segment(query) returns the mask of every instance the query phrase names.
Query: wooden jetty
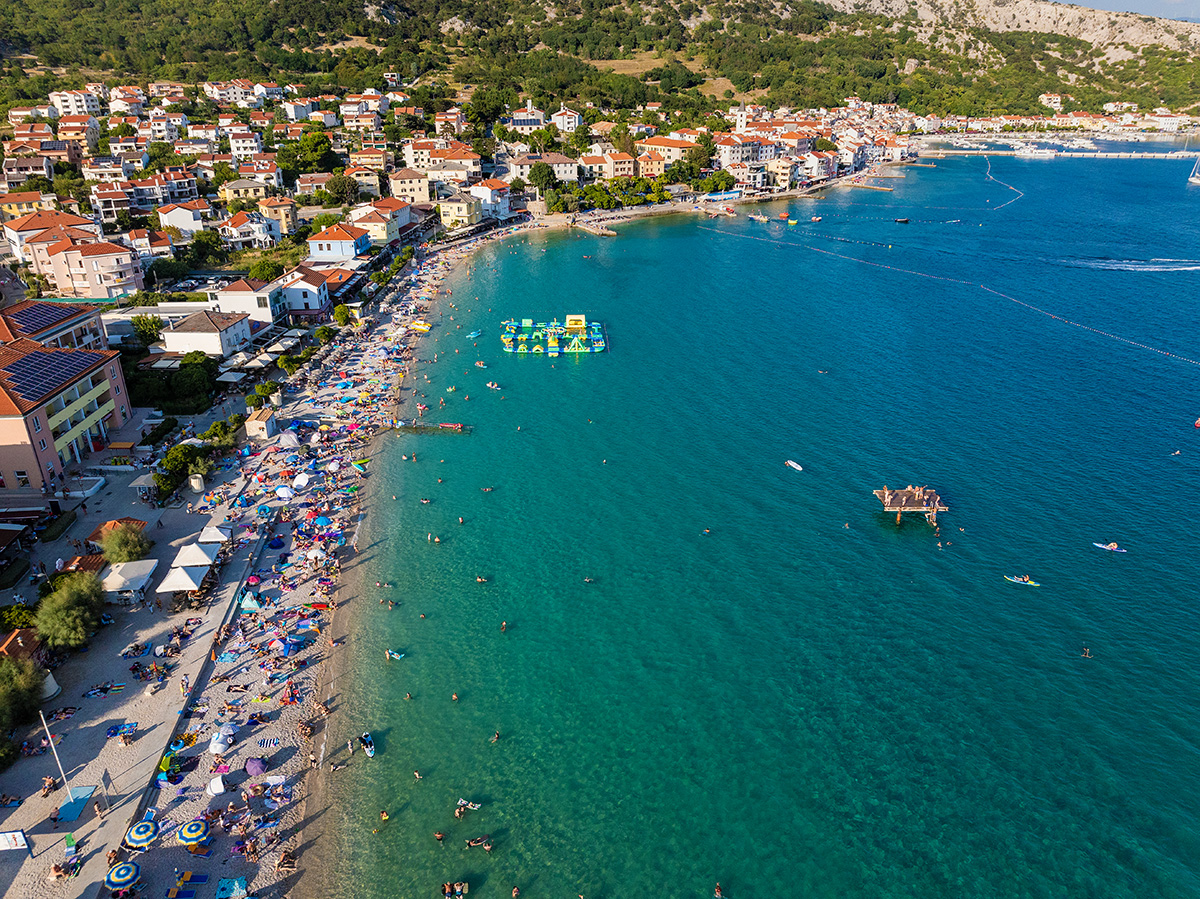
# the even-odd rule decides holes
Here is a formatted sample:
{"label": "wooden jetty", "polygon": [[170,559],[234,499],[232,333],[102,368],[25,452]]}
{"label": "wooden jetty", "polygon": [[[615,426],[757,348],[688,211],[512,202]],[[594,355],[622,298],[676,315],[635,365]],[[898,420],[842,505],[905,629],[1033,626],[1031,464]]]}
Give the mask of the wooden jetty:
{"label": "wooden jetty", "polygon": [[456,423],[424,423],[403,421],[395,425],[393,429],[398,432],[411,433],[422,433],[426,434],[435,433],[455,433],[468,434],[473,430],[471,425]]}
{"label": "wooden jetty", "polygon": [[947,507],[934,489],[925,486],[917,487],[910,485],[902,489],[889,489],[886,485],[883,489],[873,491],[875,496],[880,499],[886,512],[896,511],[896,523],[900,524],[902,514],[906,512],[917,512],[923,514],[930,523],[936,525],[936,516],[938,511],[949,511]]}

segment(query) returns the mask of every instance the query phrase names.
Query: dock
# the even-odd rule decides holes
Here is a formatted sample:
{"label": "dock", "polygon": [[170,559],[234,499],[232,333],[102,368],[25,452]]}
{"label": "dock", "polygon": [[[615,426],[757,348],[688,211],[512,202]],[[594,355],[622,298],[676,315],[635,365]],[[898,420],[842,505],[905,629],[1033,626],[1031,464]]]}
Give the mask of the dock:
{"label": "dock", "polygon": [[1014,150],[967,149],[948,149],[938,148],[936,158],[943,158],[951,156],[1006,156],[1036,159],[1063,158],[1126,159],[1172,159],[1176,160],[1193,159],[1198,155],[1194,152],[1179,151],[1163,152],[1099,152],[1076,150],[1053,151],[1049,154],[1034,156]]}
{"label": "dock", "polygon": [[886,512],[896,511],[896,523],[900,525],[902,513],[914,512],[923,514],[930,523],[936,525],[936,516],[939,511],[949,511],[935,490],[926,486],[916,487],[910,485],[902,489],[890,489],[885,485],[883,489],[873,491],[874,495],[880,500]]}
{"label": "dock", "polygon": [[577,222],[571,222],[572,226],[595,236],[617,236],[617,232],[609,228],[596,224]]}
{"label": "dock", "polygon": [[848,186],[861,189],[867,189],[879,191],[891,192],[895,189],[891,187],[855,182],[851,181]]}
{"label": "dock", "polygon": [[906,162],[905,165],[914,167],[937,168],[936,164],[930,163]]}
{"label": "dock", "polygon": [[396,423],[393,427],[395,431],[405,433],[421,433],[425,434],[436,433],[443,434],[447,433],[470,434],[473,426],[460,423],[424,423],[403,420]]}

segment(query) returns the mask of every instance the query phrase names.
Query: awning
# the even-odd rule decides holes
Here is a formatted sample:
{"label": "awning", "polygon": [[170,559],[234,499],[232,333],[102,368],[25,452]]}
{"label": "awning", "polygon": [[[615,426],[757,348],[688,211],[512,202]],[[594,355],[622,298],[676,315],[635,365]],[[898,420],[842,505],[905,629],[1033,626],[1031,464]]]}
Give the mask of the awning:
{"label": "awning", "polygon": [[228,383],[236,383],[246,377],[245,373],[241,372],[227,371],[220,375],[215,379],[217,382]]}
{"label": "awning", "polygon": [[143,591],[158,566],[158,560],[149,559],[133,562],[117,563],[110,566],[107,573],[101,581],[106,592],[114,594],[135,593]]}
{"label": "awning", "polygon": [[226,527],[210,525],[203,528],[196,541],[203,544],[214,543],[223,543],[228,541],[231,536],[231,531]]}
{"label": "awning", "polygon": [[268,347],[268,351],[272,353],[281,353],[286,352],[294,347],[298,344],[298,340],[294,338],[289,338],[285,337]]}
{"label": "awning", "polygon": [[126,451],[133,450],[135,446],[135,444],[131,442],[111,442],[108,448],[112,450]]}
{"label": "awning", "polygon": [[180,548],[171,566],[173,568],[195,566],[211,566],[216,560],[220,550],[218,544],[212,543],[195,543]]}
{"label": "awning", "polygon": [[161,593],[193,591],[200,589],[209,569],[203,566],[173,567],[159,585],[156,592]]}
{"label": "awning", "polygon": [[302,338],[308,335],[309,331],[305,329],[298,329],[291,329],[285,333],[284,337]]}

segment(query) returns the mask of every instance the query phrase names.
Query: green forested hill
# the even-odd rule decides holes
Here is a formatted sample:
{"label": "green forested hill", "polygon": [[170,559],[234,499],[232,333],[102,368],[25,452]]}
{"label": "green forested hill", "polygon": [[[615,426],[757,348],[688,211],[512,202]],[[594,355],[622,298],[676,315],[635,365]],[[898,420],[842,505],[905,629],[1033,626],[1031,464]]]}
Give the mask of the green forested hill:
{"label": "green forested hill", "polygon": [[[33,67],[52,67],[67,83],[88,81],[92,74],[194,81],[244,76],[358,88],[378,85],[383,71],[397,71],[407,78],[426,75],[532,94],[541,101],[576,98],[625,106],[673,95],[680,106],[702,104],[700,84],[716,77],[730,80],[733,90],[796,106],[831,105],[852,93],[877,102],[895,101],[920,112],[972,114],[1039,112],[1036,97],[1044,91],[1069,92],[1087,108],[1117,97],[1150,106],[1188,107],[1200,98],[1200,61],[1192,55],[1155,48],[1128,48],[1107,61],[1104,49],[1064,35],[923,28],[915,19],[897,20],[839,11],[810,0],[768,6],[759,2],[668,0],[642,3],[619,0],[410,0],[367,7],[359,0],[7,0],[0,5],[0,48],[8,59],[0,78],[0,105],[42,97],[59,82]],[[605,73],[591,63],[648,51],[662,56],[662,65],[638,77]]]}

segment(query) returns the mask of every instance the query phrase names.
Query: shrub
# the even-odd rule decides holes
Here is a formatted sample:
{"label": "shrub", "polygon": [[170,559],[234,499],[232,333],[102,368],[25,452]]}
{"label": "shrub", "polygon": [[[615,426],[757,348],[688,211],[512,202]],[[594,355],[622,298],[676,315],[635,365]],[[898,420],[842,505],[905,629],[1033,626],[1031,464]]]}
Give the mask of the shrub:
{"label": "shrub", "polygon": [[102,550],[106,560],[110,563],[116,563],[136,561],[143,559],[149,551],[150,543],[139,528],[131,524],[123,524],[103,535],[101,542]]}
{"label": "shrub", "polygon": [[178,427],[178,420],[173,417],[166,417],[164,421],[153,429],[146,437],[141,440],[139,445],[150,446],[155,445]]}
{"label": "shrub", "polygon": [[17,605],[11,605],[0,608],[0,633],[7,634],[17,629],[33,627],[37,611],[33,607]]}
{"label": "shrub", "polygon": [[265,404],[265,397],[257,393],[246,394],[245,401],[247,407],[253,409],[259,409]]}
{"label": "shrub", "polygon": [[314,333],[315,338],[323,345],[330,343],[336,334],[335,330],[327,325],[321,325]]}

